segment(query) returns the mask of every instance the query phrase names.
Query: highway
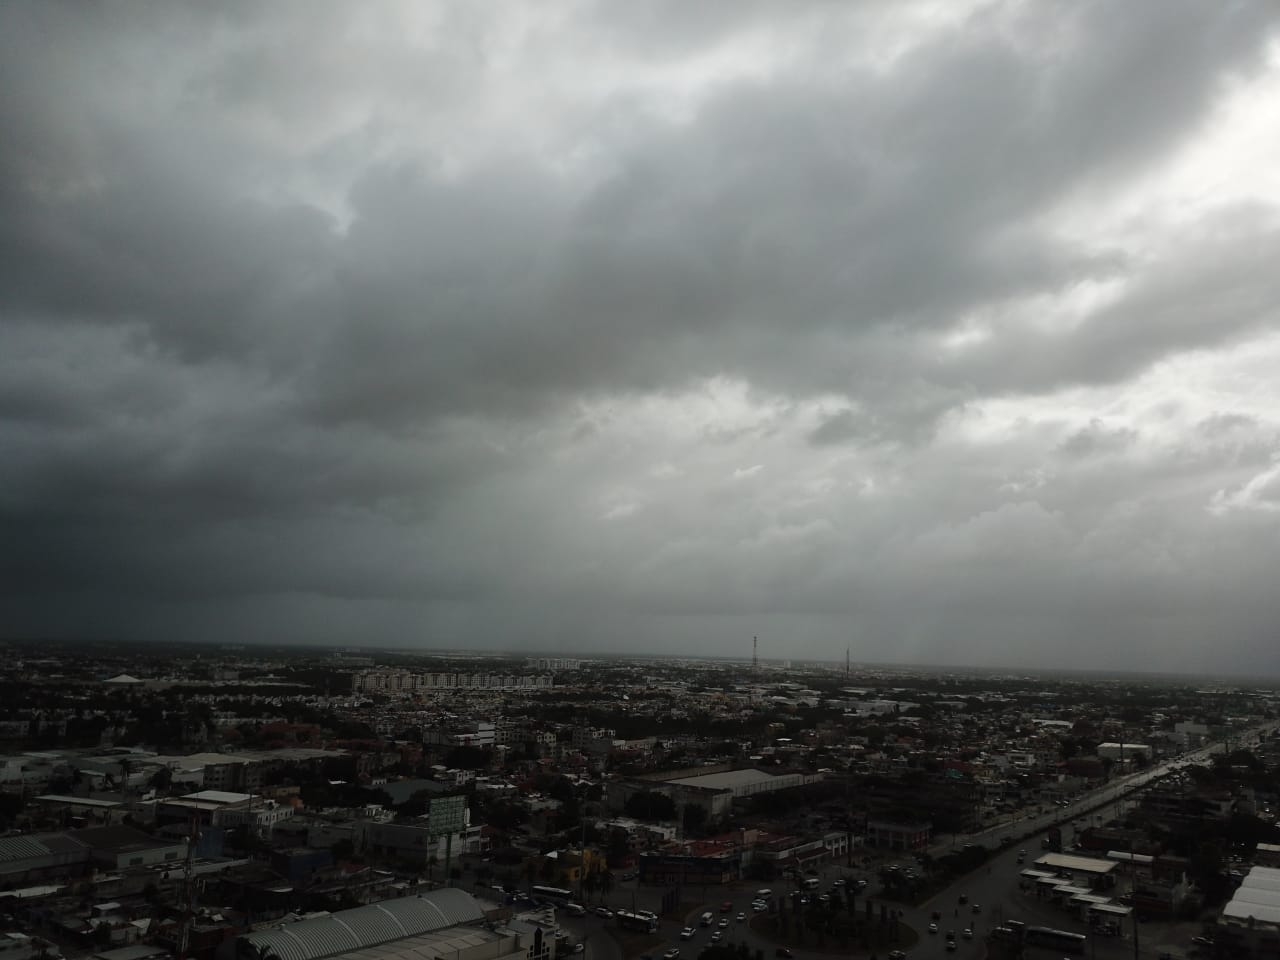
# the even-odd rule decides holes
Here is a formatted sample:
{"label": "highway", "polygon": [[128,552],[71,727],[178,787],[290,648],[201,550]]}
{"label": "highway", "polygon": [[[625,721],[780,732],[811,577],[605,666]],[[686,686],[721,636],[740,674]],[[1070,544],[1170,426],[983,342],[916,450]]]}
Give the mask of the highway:
{"label": "highway", "polygon": [[[1201,763],[1225,748],[1218,742],[1116,779],[1062,807],[1000,823],[976,833],[933,844],[929,851],[938,857],[967,842],[999,847],[1001,836],[1015,837],[1014,846],[993,856],[985,865],[916,908],[886,901],[891,908],[903,910],[903,922],[918,932],[920,942],[907,951],[911,960],[930,960],[949,956],[967,960],[981,960],[986,954],[984,937],[994,927],[1008,918],[1088,934],[1081,922],[1070,919],[1064,911],[1035,899],[1033,892],[1019,889],[1020,874],[1042,854],[1040,840],[1055,824],[1073,832],[1075,822],[1123,802],[1127,796],[1182,765]],[[684,921],[663,920],[658,931],[664,942],[650,953],[656,960],[670,947],[680,948],[682,960],[694,959],[708,942],[713,929],[699,928],[696,918],[708,910],[721,920],[720,904],[727,899],[734,905],[723,934],[726,943],[745,943],[754,954],[757,949],[773,960],[776,944],[751,930],[751,902],[758,887],[769,886],[777,896],[789,888],[785,881],[769,882],[741,881],[726,887],[691,888],[684,899],[706,900],[690,911]],[[1187,925],[1139,924],[1140,958],[1150,960],[1166,953],[1178,959],[1189,938]],[[567,919],[565,926],[577,937],[588,937],[586,960],[624,960],[599,919],[591,916]],[[1119,938],[1089,936],[1088,960],[1130,960],[1134,955],[1130,929]],[[662,891],[627,882],[620,883],[610,898],[611,906],[629,906],[657,910]],[[822,870],[823,889],[829,889],[836,878],[868,878],[872,902],[880,904],[875,871],[852,869],[832,862]],[[797,960],[838,954],[833,945],[826,953],[802,949],[794,950]],[[1027,957],[1061,957],[1061,951],[1031,948]],[[953,929],[957,937],[957,951],[947,952],[945,932]],[[681,941],[678,934],[686,923],[696,930],[693,940]],[[937,935],[926,932],[935,910],[940,916]],[[1244,742],[1274,723],[1237,735]],[[962,930],[972,923],[974,939],[964,940]],[[1026,863],[1017,863],[1019,849],[1026,849]],[[746,912],[747,922],[736,921],[737,912]],[[1072,834],[1063,833],[1064,846],[1071,844]],[[964,906],[958,902],[961,893],[969,900]]]}

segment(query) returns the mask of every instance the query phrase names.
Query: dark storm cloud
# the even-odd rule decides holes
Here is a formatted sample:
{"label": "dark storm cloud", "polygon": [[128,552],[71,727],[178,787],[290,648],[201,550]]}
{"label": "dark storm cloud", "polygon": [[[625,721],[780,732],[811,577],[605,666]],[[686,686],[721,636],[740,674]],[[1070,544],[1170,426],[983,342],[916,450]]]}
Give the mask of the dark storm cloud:
{"label": "dark storm cloud", "polygon": [[[1061,211],[1148,177],[1200,133],[1227,89],[1264,71],[1276,20],[1268,4],[979,4],[945,22],[916,5],[556,6],[497,19],[470,5],[370,9],[341,5],[106,7],[8,6],[0,19],[0,286],[0,537],[10,544],[4,616],[12,628],[164,633],[223,602],[233,628],[333,640],[367,614],[381,631],[477,641],[520,624],[539,643],[619,609],[637,643],[684,632],[670,617],[732,631],[743,615],[789,618],[799,635],[831,636],[834,619],[860,611],[887,639],[940,636],[941,608],[911,613],[918,580],[978,630],[1010,636],[1036,608],[1063,616],[1116,581],[1085,575],[1125,556],[1155,571],[1155,595],[1199,571],[1200,552],[1134,551],[1127,504],[1160,477],[1183,476],[1174,508],[1194,515],[1170,535],[1229,554],[1219,569],[1256,566],[1266,540],[1242,537],[1238,514],[1271,504],[1265,463],[1274,430],[1263,413],[1230,413],[1153,453],[1154,432],[1084,411],[1032,429],[1000,428],[999,465],[958,434],[990,401],[1136,383],[1172,356],[1225,349],[1275,330],[1276,207],[1266,198],[1214,210],[1147,244],[1060,226]],[[1105,303],[1053,324],[1033,315],[1092,286],[1115,289]],[[1215,534],[1196,528],[1213,496]]]}

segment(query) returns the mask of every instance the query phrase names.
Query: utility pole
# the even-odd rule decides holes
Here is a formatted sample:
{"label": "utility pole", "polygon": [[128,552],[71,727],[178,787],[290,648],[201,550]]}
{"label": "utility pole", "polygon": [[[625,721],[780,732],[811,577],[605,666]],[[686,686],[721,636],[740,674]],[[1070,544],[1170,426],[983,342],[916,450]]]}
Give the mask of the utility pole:
{"label": "utility pole", "polygon": [[199,835],[197,828],[199,815],[193,814],[191,818],[186,857],[184,862],[183,891],[182,897],[183,913],[178,936],[178,960],[186,960],[194,916],[196,888],[193,872],[194,849]]}
{"label": "utility pole", "polygon": [[758,672],[758,636],[753,636],[753,645],[752,672],[754,673]]}

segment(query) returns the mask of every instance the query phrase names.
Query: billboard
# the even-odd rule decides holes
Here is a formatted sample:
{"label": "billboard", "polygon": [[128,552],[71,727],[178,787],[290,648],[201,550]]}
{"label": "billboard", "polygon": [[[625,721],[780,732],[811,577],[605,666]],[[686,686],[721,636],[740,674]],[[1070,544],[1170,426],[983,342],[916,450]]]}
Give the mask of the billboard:
{"label": "billboard", "polygon": [[467,800],[465,795],[432,798],[429,805],[429,821],[428,828],[431,835],[435,837],[459,833],[464,829]]}

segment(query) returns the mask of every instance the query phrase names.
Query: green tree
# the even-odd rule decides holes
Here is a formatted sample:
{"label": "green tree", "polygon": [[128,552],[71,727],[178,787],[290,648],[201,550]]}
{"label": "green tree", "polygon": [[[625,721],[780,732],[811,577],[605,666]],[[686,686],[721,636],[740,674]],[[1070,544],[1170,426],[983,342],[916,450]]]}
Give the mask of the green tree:
{"label": "green tree", "polygon": [[624,807],[624,812],[629,816],[635,819],[654,821],[670,821],[676,819],[676,810],[674,802],[667,795],[654,791],[640,791],[628,798]]}
{"label": "green tree", "polygon": [[684,809],[683,825],[686,831],[696,832],[702,829],[706,823],[709,815],[706,807],[700,804],[687,804]]}

